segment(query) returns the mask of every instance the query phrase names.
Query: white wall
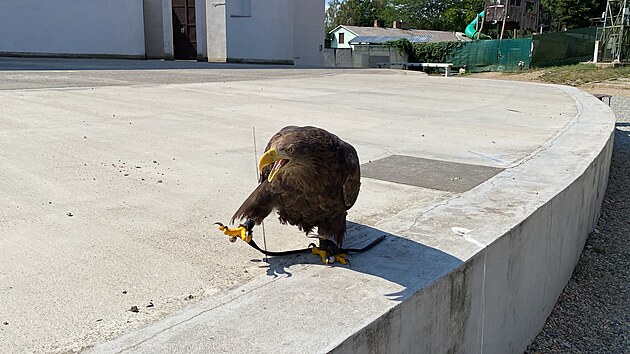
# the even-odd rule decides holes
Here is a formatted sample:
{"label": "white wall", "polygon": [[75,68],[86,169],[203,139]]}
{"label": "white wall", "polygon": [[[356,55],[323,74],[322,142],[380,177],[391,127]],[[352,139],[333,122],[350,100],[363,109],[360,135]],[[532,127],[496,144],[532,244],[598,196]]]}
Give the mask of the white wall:
{"label": "white wall", "polygon": [[298,66],[323,66],[323,51],[325,34],[324,27],[324,2],[313,0],[294,0],[293,22],[294,30],[293,38],[294,64]]}
{"label": "white wall", "polygon": [[207,0],[206,5],[206,17],[207,25],[206,29],[207,45],[207,55],[208,61],[217,62],[225,62],[227,57],[226,44],[226,11],[225,2],[214,0]]}
{"label": "white wall", "polygon": [[265,61],[283,63],[293,63],[293,0],[279,0],[251,1],[251,16],[240,17],[238,6],[242,2],[226,0],[227,22],[227,52],[228,60]]}
{"label": "white wall", "polygon": [[148,58],[164,58],[164,37],[163,33],[164,29],[163,23],[162,4],[162,0],[144,0],[144,26],[146,54]]}
{"label": "white wall", "polygon": [[0,0],[0,53],[62,54],[127,56],[136,57],[145,57],[145,50],[143,8],[143,0],[60,0],[52,1],[30,0]]}

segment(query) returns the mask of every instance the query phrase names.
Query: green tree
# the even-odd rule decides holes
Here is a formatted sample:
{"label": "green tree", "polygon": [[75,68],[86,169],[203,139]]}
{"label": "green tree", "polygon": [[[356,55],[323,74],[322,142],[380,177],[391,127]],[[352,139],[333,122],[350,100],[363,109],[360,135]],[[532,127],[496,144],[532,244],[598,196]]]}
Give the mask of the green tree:
{"label": "green tree", "polygon": [[541,0],[541,22],[548,31],[559,31],[564,28],[571,29],[575,28],[586,27],[590,25],[589,18],[599,17],[605,8],[606,0]]}
{"label": "green tree", "polygon": [[[326,29],[330,30],[338,25],[372,26],[374,20],[379,20],[382,26],[390,27],[393,21],[402,21],[404,28],[455,31],[464,31],[467,25],[484,7],[484,0],[446,0],[442,1],[434,0],[332,0],[329,4],[326,14]],[[549,30],[557,31],[565,27],[569,29],[588,26],[590,17],[599,17],[605,8],[606,0],[541,0],[541,22]],[[493,30],[492,26],[486,24],[483,32]]]}
{"label": "green tree", "polygon": [[374,20],[384,21],[383,14],[388,0],[332,0],[326,12],[325,22],[326,30],[329,31],[339,25],[368,26],[372,26]]}
{"label": "green tree", "polygon": [[446,30],[463,32],[468,24],[484,9],[484,0],[459,0],[453,2],[441,15],[442,22],[441,26]]}

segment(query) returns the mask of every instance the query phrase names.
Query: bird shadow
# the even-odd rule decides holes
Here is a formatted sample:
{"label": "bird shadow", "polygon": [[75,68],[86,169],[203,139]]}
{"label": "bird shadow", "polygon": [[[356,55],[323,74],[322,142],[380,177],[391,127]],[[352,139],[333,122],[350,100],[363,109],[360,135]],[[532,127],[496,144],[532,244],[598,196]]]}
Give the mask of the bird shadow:
{"label": "bird shadow", "polygon": [[[442,251],[403,237],[395,235],[373,227],[352,222],[347,222],[347,232],[344,247],[351,248],[361,248],[383,235],[387,236],[384,240],[372,248],[362,253],[351,253],[348,259],[350,264],[346,265],[334,263],[328,267],[343,267],[352,271],[375,276],[400,285],[405,289],[394,293],[385,294],[390,300],[401,301],[410,295],[425,287],[463,263],[460,259]],[[292,277],[290,266],[309,264],[326,267],[315,254],[299,254],[290,256],[270,257],[252,260],[254,262],[261,262],[261,266],[267,266],[267,276],[274,277]]]}

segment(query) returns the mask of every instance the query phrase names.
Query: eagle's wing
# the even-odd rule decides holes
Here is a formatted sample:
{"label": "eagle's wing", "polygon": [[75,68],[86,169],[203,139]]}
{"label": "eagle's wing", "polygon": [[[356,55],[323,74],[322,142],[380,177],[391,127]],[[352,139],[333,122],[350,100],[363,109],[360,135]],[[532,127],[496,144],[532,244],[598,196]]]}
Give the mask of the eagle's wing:
{"label": "eagle's wing", "polygon": [[265,178],[242,204],[232,217],[230,223],[234,223],[235,220],[250,219],[254,219],[255,223],[260,224],[264,218],[268,216],[273,209],[273,202],[269,188],[269,184]]}
{"label": "eagle's wing", "polygon": [[347,174],[347,176],[343,185],[343,192],[344,202],[347,208],[350,209],[356,201],[360,190],[360,168],[358,156],[356,150],[349,143],[342,142],[342,149],[340,149],[340,160],[342,168]]}

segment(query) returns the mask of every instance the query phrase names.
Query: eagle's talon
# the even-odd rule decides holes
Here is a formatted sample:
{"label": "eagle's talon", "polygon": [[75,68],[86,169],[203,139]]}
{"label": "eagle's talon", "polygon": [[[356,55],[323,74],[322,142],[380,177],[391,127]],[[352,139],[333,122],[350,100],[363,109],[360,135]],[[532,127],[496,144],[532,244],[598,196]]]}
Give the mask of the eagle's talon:
{"label": "eagle's talon", "polygon": [[312,247],[311,250],[313,254],[319,255],[323,264],[328,265],[333,263],[338,262],[344,265],[349,264],[346,258],[347,254],[344,253],[332,254],[329,255],[327,251],[316,247]]}
{"label": "eagle's talon", "polygon": [[242,224],[239,227],[232,229],[218,222],[214,224],[219,226],[217,228],[229,237],[230,242],[235,242],[237,237],[248,243],[252,240],[252,233],[251,229]]}
{"label": "eagle's talon", "polygon": [[344,265],[346,265],[348,262],[346,258],[347,256],[347,254],[343,253],[338,253],[340,254],[335,254],[334,257],[335,260]]}

